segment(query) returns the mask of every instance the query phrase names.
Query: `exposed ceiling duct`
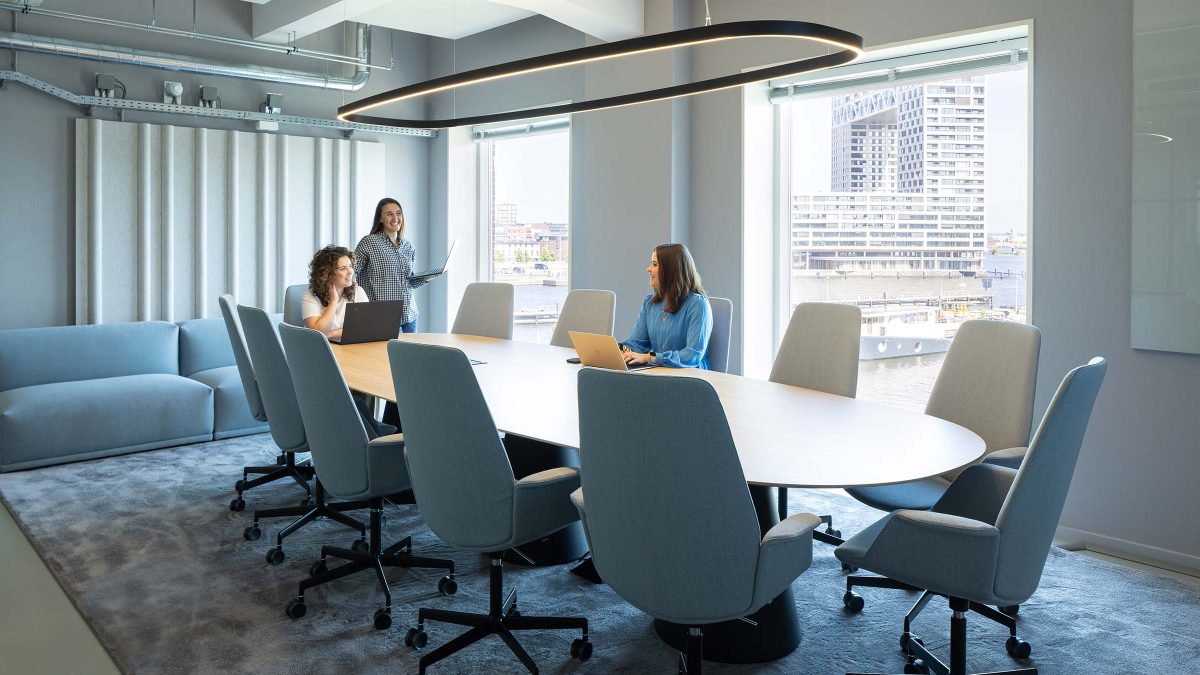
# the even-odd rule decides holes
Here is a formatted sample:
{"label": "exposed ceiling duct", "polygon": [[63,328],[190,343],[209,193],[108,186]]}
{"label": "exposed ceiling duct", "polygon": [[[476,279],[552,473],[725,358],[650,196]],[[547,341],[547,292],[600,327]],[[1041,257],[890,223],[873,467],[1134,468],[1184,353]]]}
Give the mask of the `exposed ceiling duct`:
{"label": "exposed ceiling duct", "polygon": [[[0,31],[0,48],[70,57],[103,62],[149,67],[173,71],[238,78],[342,91],[356,91],[364,87],[370,76],[368,68],[363,65],[356,66],[355,74],[350,78],[246,64],[242,65],[222,63],[202,58],[55,38]],[[359,23],[356,34],[356,54],[365,60],[369,55],[369,27]]]}

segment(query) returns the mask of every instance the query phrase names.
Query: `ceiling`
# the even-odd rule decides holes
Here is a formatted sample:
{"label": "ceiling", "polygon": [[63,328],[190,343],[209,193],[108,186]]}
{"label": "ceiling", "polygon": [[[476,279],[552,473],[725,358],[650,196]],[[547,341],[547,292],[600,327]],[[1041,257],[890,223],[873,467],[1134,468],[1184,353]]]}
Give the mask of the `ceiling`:
{"label": "ceiling", "polygon": [[244,0],[253,3],[253,31],[255,39],[272,42],[283,42],[304,37],[344,21],[352,21],[450,39],[457,39],[540,14],[592,36],[609,41],[637,36],[643,34],[643,0]]}

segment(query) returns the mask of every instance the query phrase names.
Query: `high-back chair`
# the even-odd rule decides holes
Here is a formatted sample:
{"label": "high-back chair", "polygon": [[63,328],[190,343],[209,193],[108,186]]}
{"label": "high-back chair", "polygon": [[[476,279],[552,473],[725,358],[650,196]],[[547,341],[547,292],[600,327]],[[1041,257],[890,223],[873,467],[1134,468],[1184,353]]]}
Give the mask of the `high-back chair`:
{"label": "high-back chair", "polygon": [[819,523],[818,517],[804,512],[778,523],[763,535],[723,409],[714,388],[703,380],[685,377],[649,377],[585,367],[579,374],[578,389],[582,490],[572,496],[583,518],[597,571],[619,596],[653,617],[689,627],[685,651],[680,657],[689,674],[701,672],[702,626],[751,615],[785,590],[811,564],[813,530]]}
{"label": "high-back chair", "polygon": [[[267,412],[262,400],[240,320],[235,309],[236,304],[231,294],[223,294],[217,299],[230,340],[243,390],[253,418],[261,422],[269,422]],[[230,502],[230,511],[243,511],[246,505],[243,494],[247,490],[281,479],[292,478],[309,493],[307,481],[313,474],[311,467],[297,464],[294,457],[294,446],[279,445],[281,452],[273,465],[247,466],[243,468],[243,478],[235,482],[236,496]],[[259,475],[252,480],[248,477],[252,474]]]}
{"label": "high-back chair", "polygon": [[569,331],[611,335],[614,329],[615,317],[615,293],[607,290],[576,289],[569,292],[561,310],[558,320],[549,343],[555,346],[571,348],[573,344],[569,335]]}
{"label": "high-back chair", "polygon": [[[255,365],[259,389],[268,417],[271,434],[277,445],[290,453],[310,451],[308,440],[293,385],[291,373],[272,319],[266,312],[258,308],[239,305],[237,311],[252,361]],[[365,540],[366,525],[344,514],[340,511],[367,507],[366,502],[331,505],[327,503],[321,475],[316,478],[315,500],[307,498],[297,507],[285,507],[255,511],[252,524],[243,531],[246,540],[256,540],[261,537],[260,519],[282,517],[299,517],[276,534],[276,546],[266,554],[267,561],[273,565],[284,562],[283,540],[292,533],[319,517],[326,517],[358,530],[361,539]],[[313,467],[308,466],[309,476],[313,474]]]}
{"label": "high-back chair", "polygon": [[[411,537],[406,537],[384,549],[382,545],[382,512],[384,496],[410,488],[409,478],[404,459],[404,438],[399,433],[370,440],[366,428],[325,336],[319,331],[280,324],[280,332],[313,462],[325,488],[330,494],[345,500],[365,500],[370,508],[370,536],[368,545],[348,549],[322,545],[320,560],[311,567],[309,577],[300,582],[298,596],[287,605],[286,612],[293,620],[306,615],[305,593],[307,589],[364,570],[372,570],[385,597],[385,603],[373,616],[374,627],[381,630],[391,626],[391,592],[383,567],[412,567],[445,569],[449,573],[438,581],[438,590],[446,596],[456,591],[453,561],[411,556]],[[331,570],[326,562],[329,556],[349,561]]]}
{"label": "high-back chair", "polygon": [[473,629],[421,657],[419,671],[490,634],[497,634],[531,672],[537,672],[536,664],[511,633],[517,629],[578,629],[583,635],[572,643],[571,656],[585,661],[591,654],[586,618],[522,616],[515,612],[516,592],[503,600],[502,551],[544,538],[580,519],[568,496],[579,484],[577,469],[567,467],[548,469],[516,480],[498,432],[467,356],[455,348],[391,341],[388,350],[399,411],[405,422],[405,455],[414,494],[429,529],[450,546],[487,555],[491,558],[489,612],[477,614],[420,608],[417,625],[406,634],[405,644],[421,649],[426,643],[425,621],[430,620],[469,626]]}
{"label": "high-back chair", "polygon": [[706,352],[710,370],[722,372],[728,372],[729,352],[732,324],[733,304],[730,299],[708,296],[713,324],[712,330]]}
{"label": "high-back chair", "polygon": [[[1099,356],[1068,373],[1052,399],[1019,470],[988,464],[971,465],[958,475],[930,511],[897,510],[840,545],[834,553],[844,562],[885,576],[881,577],[849,577],[844,603],[852,612],[863,609],[862,597],[850,590],[854,581],[868,580],[863,585],[925,591],[905,619],[901,643],[909,662],[904,672],[928,672],[922,667],[958,675],[966,672],[966,613],[972,610],[1009,628],[1006,650],[1015,658],[1027,658],[1031,652],[1030,644],[1017,637],[1015,617],[992,609],[986,605],[1009,606],[1025,602],[1037,588],[1061,513],[1093,407],[1108,366]],[[912,621],[933,596],[947,597],[952,611],[950,657],[948,670],[910,631]],[[1013,673],[1037,673],[1033,668],[1009,671]]]}
{"label": "high-back chair", "polygon": [[285,289],[283,307],[283,321],[289,325],[300,326],[304,325],[302,313],[303,311],[302,305],[304,292],[308,289],[308,284],[296,284],[289,286]]}
{"label": "high-back chair", "polygon": [[450,332],[454,334],[462,334],[505,339],[512,339],[513,329],[514,287],[508,283],[478,282],[467,285]]}

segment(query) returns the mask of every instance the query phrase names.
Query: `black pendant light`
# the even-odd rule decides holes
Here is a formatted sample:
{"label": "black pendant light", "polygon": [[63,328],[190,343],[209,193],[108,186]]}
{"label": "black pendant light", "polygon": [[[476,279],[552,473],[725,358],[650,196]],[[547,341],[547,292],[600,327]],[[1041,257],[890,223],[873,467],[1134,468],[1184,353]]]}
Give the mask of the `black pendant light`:
{"label": "black pendant light", "polygon": [[[358,123],[417,128],[446,128],[590,111],[693,95],[841,65],[856,59],[863,52],[861,36],[825,25],[798,21],[758,20],[717,24],[650,35],[523,59],[446,76],[384,92],[338,108],[338,119]],[[656,51],[692,46],[725,40],[754,38],[792,38],[827,44],[840,49],[836,52],[736,74],[684,84],[590,100],[489,114],[439,119],[401,119],[363,114],[369,110],[395,102],[475,84],[503,79],[534,72]]]}

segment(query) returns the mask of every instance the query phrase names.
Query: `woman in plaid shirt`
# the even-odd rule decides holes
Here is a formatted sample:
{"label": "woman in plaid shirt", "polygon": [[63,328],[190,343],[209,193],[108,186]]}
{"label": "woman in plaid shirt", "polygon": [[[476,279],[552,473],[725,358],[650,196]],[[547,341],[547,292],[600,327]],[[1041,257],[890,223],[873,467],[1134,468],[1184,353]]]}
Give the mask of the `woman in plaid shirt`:
{"label": "woman in plaid shirt", "polygon": [[372,301],[389,300],[404,300],[401,331],[405,333],[416,333],[417,310],[413,300],[413,290],[425,284],[428,280],[409,280],[414,270],[415,249],[410,241],[403,239],[404,215],[402,207],[394,198],[384,198],[377,203],[371,232],[360,240],[355,251],[355,272],[358,282]]}

